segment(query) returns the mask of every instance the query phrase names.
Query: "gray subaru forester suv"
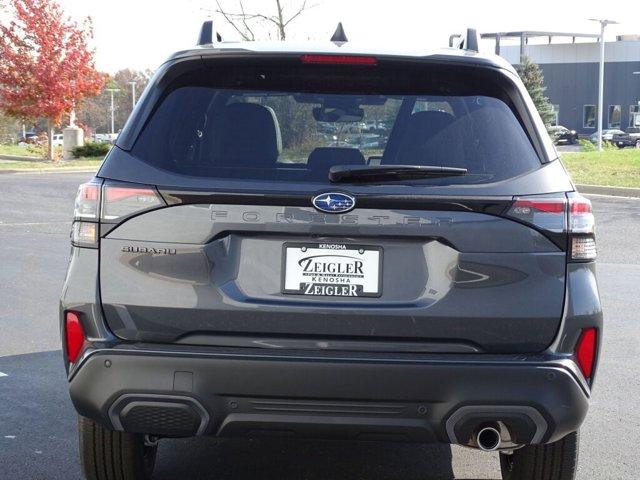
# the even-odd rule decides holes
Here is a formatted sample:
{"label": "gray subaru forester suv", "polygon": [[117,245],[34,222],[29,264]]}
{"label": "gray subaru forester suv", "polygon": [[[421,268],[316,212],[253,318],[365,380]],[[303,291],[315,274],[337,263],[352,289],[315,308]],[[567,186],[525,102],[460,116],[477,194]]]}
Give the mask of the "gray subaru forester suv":
{"label": "gray subaru forester suv", "polygon": [[339,41],[316,45],[211,42],[211,24],[197,48],[177,53],[159,68],[95,178],[79,187],[74,216],[71,256],[61,300],[61,329],[71,398],[79,416],[80,456],[87,479],[150,478],[161,439],[205,435],[221,437],[276,435],[316,438],[450,443],[499,452],[503,480],[573,480],[577,468],[578,432],[587,412],[601,341],[602,315],[595,274],[594,220],[589,201],[576,192],[515,69],[499,58],[456,47],[433,52],[363,48]]}

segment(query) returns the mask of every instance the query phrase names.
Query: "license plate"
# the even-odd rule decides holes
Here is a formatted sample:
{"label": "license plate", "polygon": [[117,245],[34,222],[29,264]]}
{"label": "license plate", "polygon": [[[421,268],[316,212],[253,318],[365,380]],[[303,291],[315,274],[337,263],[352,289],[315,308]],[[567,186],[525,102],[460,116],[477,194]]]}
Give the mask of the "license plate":
{"label": "license plate", "polygon": [[288,294],[293,294],[317,296],[352,297],[380,297],[381,291],[382,247],[334,243],[285,243],[284,248],[284,275],[282,292]]}

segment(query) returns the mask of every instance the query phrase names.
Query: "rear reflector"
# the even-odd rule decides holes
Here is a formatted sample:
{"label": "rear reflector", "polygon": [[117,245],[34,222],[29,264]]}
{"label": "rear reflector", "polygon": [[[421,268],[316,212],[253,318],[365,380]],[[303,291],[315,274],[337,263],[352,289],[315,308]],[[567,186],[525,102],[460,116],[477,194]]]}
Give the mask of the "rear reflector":
{"label": "rear reflector", "polygon": [[79,316],[76,312],[69,312],[71,311],[65,313],[65,334],[66,342],[67,358],[71,363],[75,363],[78,359],[84,347],[85,338],[83,328]]}
{"label": "rear reflector", "polygon": [[577,344],[576,349],[576,356],[578,364],[582,372],[586,379],[590,379],[592,377],[595,364],[595,360],[597,347],[597,328],[588,328],[583,331]]}
{"label": "rear reflector", "polygon": [[378,60],[376,57],[366,56],[342,55],[305,54],[301,56],[302,63],[311,64],[328,64],[351,65],[366,65],[373,66],[378,64]]}

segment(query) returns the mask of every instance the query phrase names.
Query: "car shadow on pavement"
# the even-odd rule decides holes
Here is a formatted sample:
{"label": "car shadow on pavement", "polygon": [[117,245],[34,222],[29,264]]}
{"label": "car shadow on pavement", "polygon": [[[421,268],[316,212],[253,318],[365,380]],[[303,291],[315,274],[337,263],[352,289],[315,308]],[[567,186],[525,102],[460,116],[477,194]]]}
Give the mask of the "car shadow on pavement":
{"label": "car shadow on pavement", "polygon": [[[153,478],[159,480],[182,478],[190,479],[243,480],[342,480],[366,479],[371,480],[454,480],[451,448],[447,445],[422,445],[366,442],[358,443],[306,440],[264,439],[257,440],[239,439],[219,440],[212,438],[164,439],[160,442],[157,463]],[[30,354],[0,357],[0,405],[0,477],[13,479],[44,478],[48,480],[81,478],[77,446],[77,420],[68,393],[61,351],[52,351]]]}
{"label": "car shadow on pavement", "polygon": [[160,445],[154,479],[165,480],[181,477],[192,479],[275,480],[299,479],[312,480],[340,480],[369,479],[392,480],[454,480],[451,462],[451,448],[447,445],[420,445],[364,442],[357,443],[309,440],[292,440],[274,439],[246,440],[242,439],[222,440],[203,438],[204,439],[172,440]]}

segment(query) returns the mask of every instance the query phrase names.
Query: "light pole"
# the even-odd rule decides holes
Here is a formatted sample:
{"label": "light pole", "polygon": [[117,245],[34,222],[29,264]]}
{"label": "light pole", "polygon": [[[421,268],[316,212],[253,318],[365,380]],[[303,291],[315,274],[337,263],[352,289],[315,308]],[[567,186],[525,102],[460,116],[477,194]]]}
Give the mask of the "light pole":
{"label": "light pole", "polygon": [[602,134],[603,114],[604,92],[604,79],[605,57],[605,49],[604,34],[606,26],[610,24],[618,24],[619,22],[611,20],[601,19],[588,19],[591,21],[599,22],[601,27],[600,38],[600,54],[599,77],[598,111],[598,150],[602,151]]}
{"label": "light pole", "polygon": [[106,89],[109,93],[110,91],[111,101],[110,105],[111,119],[111,135],[115,134],[114,121],[114,93],[121,91],[119,90],[121,89],[113,88],[108,88],[110,89]]}
{"label": "light pole", "polygon": [[132,112],[135,107],[136,101],[136,82],[134,81],[131,81],[127,82],[131,85],[132,93]]}
{"label": "light pole", "polygon": [[[640,127],[640,99],[638,102],[638,112],[634,114],[633,115],[633,126],[636,127]],[[640,71],[635,71],[637,72],[633,72],[633,75],[639,75],[640,77]]]}

